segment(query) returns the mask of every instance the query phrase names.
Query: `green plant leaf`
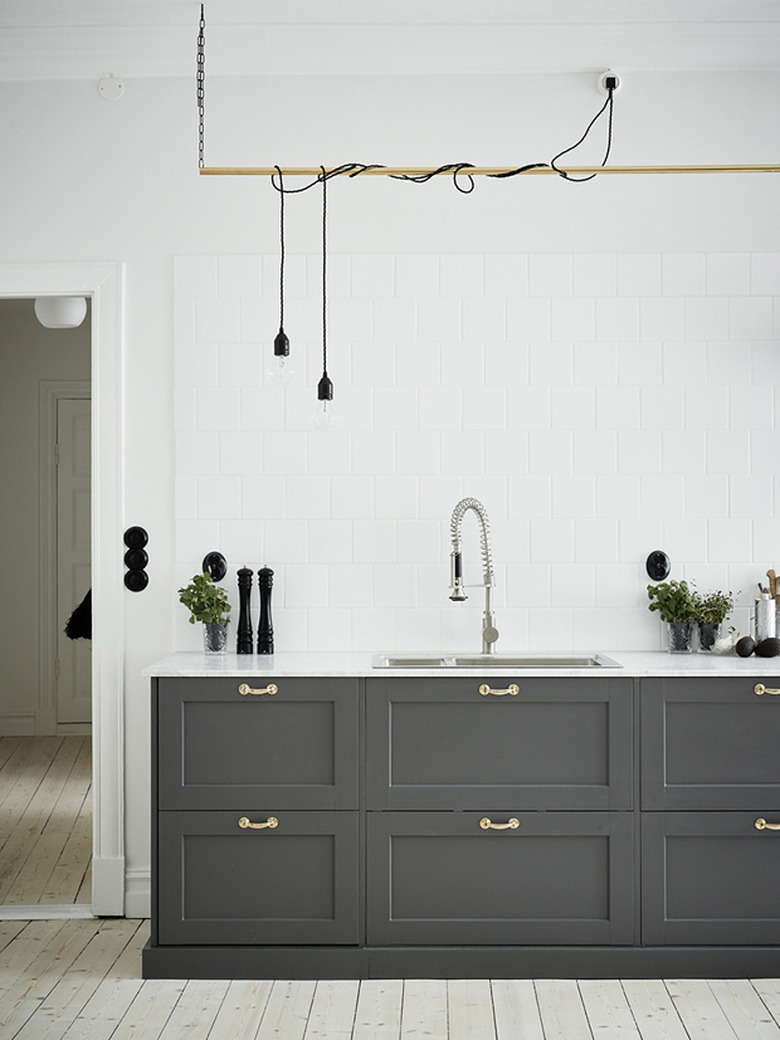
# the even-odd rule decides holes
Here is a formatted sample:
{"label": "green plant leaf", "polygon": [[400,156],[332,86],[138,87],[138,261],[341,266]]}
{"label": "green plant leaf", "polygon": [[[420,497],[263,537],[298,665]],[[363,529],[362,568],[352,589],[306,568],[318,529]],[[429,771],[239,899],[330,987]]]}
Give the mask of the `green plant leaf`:
{"label": "green plant leaf", "polygon": [[180,602],[190,610],[191,615],[189,619],[190,623],[200,622],[214,624],[226,623],[229,619],[231,608],[226,591],[212,582],[211,575],[207,572],[193,577],[188,585],[178,590]]}

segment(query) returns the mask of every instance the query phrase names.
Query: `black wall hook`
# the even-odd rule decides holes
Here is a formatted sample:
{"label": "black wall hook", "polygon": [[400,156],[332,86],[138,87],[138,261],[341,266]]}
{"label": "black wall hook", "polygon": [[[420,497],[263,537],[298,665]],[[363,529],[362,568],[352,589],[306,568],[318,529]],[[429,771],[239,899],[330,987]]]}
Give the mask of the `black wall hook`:
{"label": "black wall hook", "polygon": [[217,551],[212,551],[205,556],[202,562],[202,573],[209,573],[213,581],[221,581],[225,576],[227,572],[227,562],[223,554]]}

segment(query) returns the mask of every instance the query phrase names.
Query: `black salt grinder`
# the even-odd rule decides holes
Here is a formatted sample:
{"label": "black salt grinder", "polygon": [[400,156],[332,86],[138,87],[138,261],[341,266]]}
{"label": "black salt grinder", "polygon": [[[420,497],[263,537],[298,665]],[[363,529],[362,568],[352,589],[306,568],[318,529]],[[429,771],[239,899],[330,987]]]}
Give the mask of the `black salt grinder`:
{"label": "black salt grinder", "polygon": [[250,608],[250,599],[253,570],[243,567],[237,571],[240,606],[240,611],[237,632],[237,654],[253,654],[253,638]]}
{"label": "black salt grinder", "polygon": [[271,616],[271,595],[274,571],[266,566],[258,570],[258,581],[260,596],[260,616],[258,628],[258,636],[257,653],[261,655],[269,655],[274,653],[274,640]]}

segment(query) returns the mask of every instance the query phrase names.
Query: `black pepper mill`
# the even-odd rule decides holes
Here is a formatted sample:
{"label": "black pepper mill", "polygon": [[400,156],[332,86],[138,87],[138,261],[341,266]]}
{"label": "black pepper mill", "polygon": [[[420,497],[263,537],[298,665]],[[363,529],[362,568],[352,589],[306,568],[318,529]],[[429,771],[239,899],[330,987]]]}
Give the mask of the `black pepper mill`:
{"label": "black pepper mill", "polygon": [[258,628],[258,637],[257,652],[261,655],[270,655],[274,653],[274,642],[270,603],[274,571],[266,566],[258,570],[258,582],[260,594],[260,616]]}
{"label": "black pepper mill", "polygon": [[253,654],[253,638],[250,608],[250,602],[252,578],[254,572],[245,566],[237,571],[240,606],[240,612],[237,633],[237,654]]}

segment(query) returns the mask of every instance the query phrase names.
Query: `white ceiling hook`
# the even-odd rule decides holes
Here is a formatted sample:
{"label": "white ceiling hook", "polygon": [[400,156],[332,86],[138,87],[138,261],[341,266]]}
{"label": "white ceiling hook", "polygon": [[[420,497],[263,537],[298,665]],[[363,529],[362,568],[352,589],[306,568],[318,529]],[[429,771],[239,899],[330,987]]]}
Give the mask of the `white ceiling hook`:
{"label": "white ceiling hook", "polygon": [[102,76],[98,83],[98,92],[103,99],[109,101],[117,101],[123,96],[124,90],[124,82],[113,74],[107,73]]}

